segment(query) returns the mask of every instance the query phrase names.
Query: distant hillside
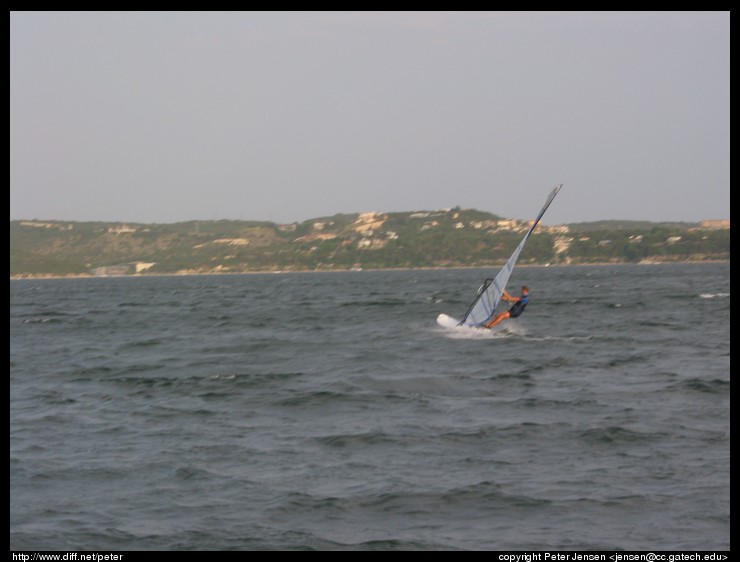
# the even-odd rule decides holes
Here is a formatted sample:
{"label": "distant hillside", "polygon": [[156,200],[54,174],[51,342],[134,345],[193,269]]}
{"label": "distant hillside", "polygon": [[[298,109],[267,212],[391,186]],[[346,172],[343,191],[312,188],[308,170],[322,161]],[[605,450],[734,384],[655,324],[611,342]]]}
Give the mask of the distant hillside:
{"label": "distant hillside", "polygon": [[[122,275],[164,273],[220,273],[232,272],[486,266],[504,263],[531,223],[502,217],[476,210],[455,208],[432,211],[342,214],[289,224],[247,221],[194,221],[171,224],[152,224],[24,220],[10,222],[10,276]],[[520,258],[520,264],[567,264],[613,262],[716,260],[730,260],[730,221],[707,221],[703,223],[658,223],[627,221],[600,221],[556,226],[539,225]]]}
{"label": "distant hillside", "polygon": [[700,227],[700,223],[678,222],[659,222],[659,223],[647,221],[621,220],[603,220],[599,221],[575,223],[568,224],[572,232],[582,232],[598,230],[649,230],[655,228],[686,230]]}

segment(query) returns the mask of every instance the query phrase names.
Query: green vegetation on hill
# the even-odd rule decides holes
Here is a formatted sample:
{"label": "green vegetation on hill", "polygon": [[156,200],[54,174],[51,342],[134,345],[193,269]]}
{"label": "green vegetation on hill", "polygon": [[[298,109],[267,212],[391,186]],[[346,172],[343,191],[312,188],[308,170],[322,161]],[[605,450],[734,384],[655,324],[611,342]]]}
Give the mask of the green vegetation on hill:
{"label": "green vegetation on hill", "polygon": [[[479,211],[455,208],[447,210],[394,213],[343,214],[290,224],[248,221],[193,221],[170,224],[147,224],[27,220],[10,222],[10,276],[115,275],[161,273],[205,273],[261,271],[486,266],[504,263],[523,236],[529,224]],[[658,223],[627,221],[601,221],[557,226],[539,225],[520,258],[521,264],[711,260],[730,260],[730,224]]]}

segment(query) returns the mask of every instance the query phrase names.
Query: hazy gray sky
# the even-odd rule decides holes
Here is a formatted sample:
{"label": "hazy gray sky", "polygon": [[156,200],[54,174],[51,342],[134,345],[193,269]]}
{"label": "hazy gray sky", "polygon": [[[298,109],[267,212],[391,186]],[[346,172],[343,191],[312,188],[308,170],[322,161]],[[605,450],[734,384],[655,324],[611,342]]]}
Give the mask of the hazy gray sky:
{"label": "hazy gray sky", "polygon": [[555,183],[566,185],[543,221],[549,224],[607,219],[695,220],[730,217],[730,12],[521,12],[43,13],[10,13],[10,218],[155,222],[225,218],[290,222],[343,212],[423,210],[458,206],[483,210],[514,218],[532,218]]}

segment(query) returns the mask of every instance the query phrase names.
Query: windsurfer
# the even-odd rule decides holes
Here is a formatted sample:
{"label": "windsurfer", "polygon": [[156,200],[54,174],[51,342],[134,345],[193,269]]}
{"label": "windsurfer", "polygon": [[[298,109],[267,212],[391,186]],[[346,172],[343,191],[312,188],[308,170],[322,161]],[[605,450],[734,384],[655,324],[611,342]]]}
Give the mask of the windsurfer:
{"label": "windsurfer", "polygon": [[502,299],[514,303],[510,309],[497,315],[495,318],[485,325],[486,328],[492,328],[504,320],[511,318],[516,318],[521,315],[528,303],[529,297],[529,291],[527,286],[523,286],[520,297],[513,296],[505,290],[502,292]]}

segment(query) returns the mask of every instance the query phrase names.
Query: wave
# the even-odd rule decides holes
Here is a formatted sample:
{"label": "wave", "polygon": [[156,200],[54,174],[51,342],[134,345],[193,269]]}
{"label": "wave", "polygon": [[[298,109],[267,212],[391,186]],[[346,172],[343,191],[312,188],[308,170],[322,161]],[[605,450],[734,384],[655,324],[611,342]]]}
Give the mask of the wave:
{"label": "wave", "polygon": [[579,437],[588,443],[599,444],[634,443],[657,440],[663,438],[666,434],[651,432],[641,432],[632,430],[619,426],[609,426],[609,427],[589,429],[580,433]]}
{"label": "wave", "polygon": [[[448,431],[440,434],[437,440],[449,444],[475,445],[478,444],[488,444],[495,439],[520,439],[532,436],[539,436],[545,431],[551,430],[553,426],[545,425],[533,422],[522,422],[499,427],[494,426],[484,427],[467,431],[462,430]],[[511,463],[506,461],[496,461],[500,465],[507,465]]]}
{"label": "wave", "polygon": [[306,493],[293,492],[272,501],[270,507],[273,512],[288,513],[295,515],[301,513],[310,513],[312,517],[333,515],[345,517],[349,514],[397,514],[408,516],[436,514],[445,509],[453,510],[456,514],[465,509],[484,512],[491,509],[528,508],[538,509],[552,503],[550,500],[521,494],[513,494],[504,491],[504,486],[490,481],[484,481],[474,484],[435,491],[398,491],[375,494],[352,495],[343,497],[314,495]]}
{"label": "wave", "polygon": [[206,470],[187,466],[177,468],[174,472],[175,477],[182,480],[203,479],[211,477],[212,473]]}
{"label": "wave", "polygon": [[225,373],[179,376],[175,375],[133,376],[125,376],[129,373],[154,370],[165,367],[158,365],[135,365],[118,370],[105,366],[97,367],[93,369],[84,368],[77,371],[78,376],[72,382],[82,382],[94,380],[102,380],[94,375],[105,375],[115,372],[119,375],[101,377],[104,380],[123,385],[168,386],[179,384],[188,385],[209,385],[214,382],[220,384],[231,384],[251,386],[258,386],[268,383],[281,382],[303,376],[302,372],[247,373]]}
{"label": "wave", "polygon": [[449,328],[437,327],[433,328],[436,333],[440,333],[449,339],[462,340],[482,340],[505,339],[515,336],[512,332],[497,330],[492,330],[484,328],[473,328],[461,326],[462,327]]}
{"label": "wave", "polygon": [[30,324],[57,323],[61,323],[65,322],[62,319],[53,317],[35,317],[22,320],[21,323],[26,324]]}
{"label": "wave", "polygon": [[21,314],[16,317],[24,324],[49,323],[66,323],[70,321],[70,319],[79,319],[80,315],[75,313],[54,311],[55,310],[40,310],[33,314]]}
{"label": "wave", "polygon": [[383,432],[373,431],[359,434],[346,434],[330,435],[322,437],[318,437],[313,440],[319,444],[335,448],[345,448],[355,446],[380,445],[399,442],[399,439],[390,436]]}
{"label": "wave", "polygon": [[298,392],[286,397],[277,396],[272,403],[277,406],[288,407],[306,407],[313,408],[328,405],[346,404],[352,402],[368,403],[368,398],[366,394],[354,392],[352,393],[324,390],[316,390],[318,391]]}
{"label": "wave", "polygon": [[162,344],[163,340],[157,337],[152,337],[144,340],[128,342],[121,344],[118,348],[119,351],[135,350],[140,348],[144,348],[156,346]]}
{"label": "wave", "polygon": [[493,329],[461,327],[457,328],[445,328],[437,326],[433,329],[437,333],[441,333],[446,337],[450,339],[461,340],[487,340],[520,338],[529,341],[550,341],[573,342],[582,342],[594,340],[598,337],[592,334],[586,335],[541,335],[535,334],[529,329],[523,326],[515,324],[505,325],[505,323]]}
{"label": "wave", "polygon": [[377,307],[375,306],[384,307],[407,306],[409,303],[407,301],[399,299],[382,299],[384,300],[368,301],[355,301],[343,303],[341,306],[344,307]]}
{"label": "wave", "polygon": [[704,393],[717,394],[727,394],[730,389],[730,381],[718,379],[705,380],[697,378],[692,378],[676,384],[670,388],[676,388],[682,390],[686,390]]}
{"label": "wave", "polygon": [[593,340],[598,337],[594,335],[574,335],[572,336],[533,336],[527,337],[528,340],[535,341],[562,341],[573,342],[588,341]]}

